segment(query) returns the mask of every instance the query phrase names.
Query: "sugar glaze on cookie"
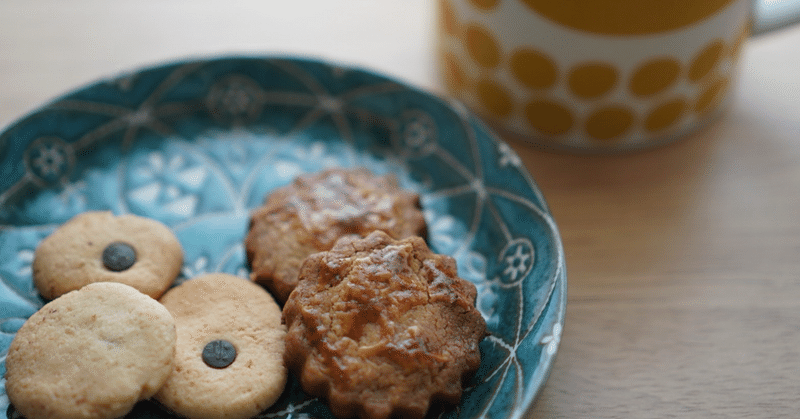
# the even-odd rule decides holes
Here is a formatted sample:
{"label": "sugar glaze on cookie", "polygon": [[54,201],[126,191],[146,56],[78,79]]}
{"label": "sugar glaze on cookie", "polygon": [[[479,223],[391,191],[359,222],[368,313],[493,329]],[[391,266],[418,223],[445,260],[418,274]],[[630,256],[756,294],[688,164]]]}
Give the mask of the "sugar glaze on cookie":
{"label": "sugar glaze on cookie", "polygon": [[365,419],[385,419],[390,417],[423,418],[433,399],[456,404],[462,395],[462,381],[480,365],[479,343],[485,336],[485,321],[474,305],[477,292],[473,284],[458,277],[454,259],[447,256],[434,254],[418,236],[396,241],[379,230],[362,239],[350,236],[340,239],[330,251],[317,253],[307,258],[300,271],[300,282],[284,306],[283,313],[288,329],[286,356],[287,366],[299,377],[303,390],[312,395],[325,398],[336,417],[358,416]]}
{"label": "sugar glaze on cookie", "polygon": [[366,236],[373,231],[380,230],[397,239],[412,236],[426,237],[427,231],[418,193],[401,188],[396,177],[392,175],[377,176],[364,168],[333,168],[299,176],[290,184],[273,190],[267,197],[263,206],[253,212],[245,243],[248,261],[252,269],[251,279],[265,286],[280,302],[284,302],[297,284],[297,274],[304,259],[313,253],[329,250],[340,237],[347,235]]}

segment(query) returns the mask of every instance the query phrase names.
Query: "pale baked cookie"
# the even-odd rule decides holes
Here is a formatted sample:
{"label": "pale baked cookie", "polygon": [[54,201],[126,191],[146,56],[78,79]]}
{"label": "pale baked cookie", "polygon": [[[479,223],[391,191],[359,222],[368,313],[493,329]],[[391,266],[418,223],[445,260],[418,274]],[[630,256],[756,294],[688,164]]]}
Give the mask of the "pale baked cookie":
{"label": "pale baked cookie", "polygon": [[248,235],[245,241],[247,256],[252,270],[251,279],[265,286],[279,302],[284,302],[297,284],[297,274],[304,259],[311,254],[330,249],[337,239],[345,235],[365,236],[376,230],[381,230],[395,238],[426,235],[426,225],[421,209],[419,194],[401,188],[393,175],[376,176],[364,168],[349,169],[333,168],[316,173],[299,176],[290,184],[275,190],[267,197],[263,206],[252,213]]}
{"label": "pale baked cookie", "polygon": [[157,300],[179,275],[183,260],[183,250],[178,240],[170,229],[156,220],[133,215],[116,216],[109,212],[83,212],[68,221],[43,240],[36,249],[32,266],[34,283],[41,295],[47,299],[54,299],[67,292],[78,289],[87,284],[97,282],[115,282],[127,284]]}
{"label": "pale baked cookie", "polygon": [[473,283],[458,277],[454,258],[433,253],[419,236],[396,240],[377,230],[362,240],[350,236],[340,239],[331,250],[309,256],[302,265],[299,283],[284,306],[283,313],[288,330],[286,340],[286,364],[300,379],[302,388],[311,395],[326,398],[333,414],[339,417],[358,416],[362,418],[385,419],[390,417],[423,418],[433,399],[456,404],[462,395],[462,382],[478,368],[481,359],[479,344],[485,336],[485,321],[474,305],[477,293]]}
{"label": "pale baked cookie", "polygon": [[161,302],[175,317],[178,336],[174,371],[155,398],[175,414],[192,419],[211,419],[216,418],[239,419],[252,417],[272,405],[282,393],[288,374],[283,362],[285,327],[281,322],[281,310],[268,292],[255,283],[235,276],[219,273],[195,277],[170,290],[161,298]]}
{"label": "pale baked cookie", "polygon": [[95,283],[66,294],[48,303],[28,319],[17,333],[9,348],[6,360],[6,391],[10,401],[19,413],[27,419],[109,419],[121,417],[131,410],[136,402],[151,397],[163,384],[171,372],[176,342],[176,327],[172,316],[160,303],[127,285],[115,283]]}

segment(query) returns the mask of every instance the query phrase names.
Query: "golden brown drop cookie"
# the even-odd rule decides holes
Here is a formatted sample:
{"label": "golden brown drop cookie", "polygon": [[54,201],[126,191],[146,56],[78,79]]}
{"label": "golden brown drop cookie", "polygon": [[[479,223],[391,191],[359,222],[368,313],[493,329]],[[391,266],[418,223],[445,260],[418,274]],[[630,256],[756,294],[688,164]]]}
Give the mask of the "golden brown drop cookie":
{"label": "golden brown drop cookie", "polygon": [[420,207],[419,195],[400,188],[396,179],[393,175],[377,176],[362,168],[352,169],[333,168],[317,173],[300,176],[290,184],[275,190],[267,197],[263,206],[252,213],[249,232],[245,241],[248,260],[252,269],[251,279],[265,286],[280,302],[284,302],[297,284],[297,274],[304,259],[311,254],[330,249],[339,237],[352,234],[363,237],[376,230],[381,230],[395,238],[426,235],[426,225]]}
{"label": "golden brown drop cookie", "polygon": [[110,212],[97,212],[81,213],[68,221],[43,240],[36,249],[32,266],[34,283],[41,295],[47,299],[54,299],[67,292],[78,289],[87,284],[98,282],[117,282],[131,286],[155,299],[159,298],[179,274],[183,261],[183,250],[178,240],[169,228],[156,220],[132,215],[115,216]]}
{"label": "golden brown drop cookie", "polygon": [[175,316],[177,331],[175,370],[155,397],[166,407],[181,416],[192,419],[211,419],[215,418],[240,419],[251,417],[271,406],[282,393],[288,374],[283,362],[285,327],[281,322],[281,311],[269,293],[253,282],[231,275],[218,273],[203,275],[187,281],[164,294],[160,302]]}
{"label": "golden brown drop cookie", "polygon": [[448,256],[433,254],[421,238],[413,237],[397,241],[379,230],[362,239],[342,238],[330,251],[318,253],[307,258],[300,271],[300,282],[284,306],[283,313],[288,329],[286,341],[286,365],[299,377],[303,390],[312,395],[326,398],[333,413],[338,417],[358,416],[362,418],[382,419],[392,417],[423,418],[432,400],[456,403],[461,397],[463,380],[478,368],[480,361],[479,343],[485,336],[485,321],[475,307],[476,289],[473,284],[457,276],[455,261]]}
{"label": "golden brown drop cookie", "polygon": [[169,312],[158,302],[127,285],[115,283],[95,283],[66,294],[44,306],[27,320],[17,333],[9,348],[6,360],[6,390],[10,401],[19,413],[27,419],[109,419],[121,417],[131,410],[136,402],[151,397],[161,387],[171,372],[176,342],[175,322]]}

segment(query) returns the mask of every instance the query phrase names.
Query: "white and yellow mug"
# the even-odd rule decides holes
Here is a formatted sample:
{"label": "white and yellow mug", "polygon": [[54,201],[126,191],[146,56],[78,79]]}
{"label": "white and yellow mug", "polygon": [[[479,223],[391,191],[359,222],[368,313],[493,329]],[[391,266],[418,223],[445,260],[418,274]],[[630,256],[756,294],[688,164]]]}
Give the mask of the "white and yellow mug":
{"label": "white and yellow mug", "polygon": [[[719,113],[729,99],[743,42],[751,34],[753,0],[440,0],[439,51],[443,78],[447,92],[484,116],[502,131],[549,148],[580,150],[624,150],[658,145],[694,131]],[[771,20],[763,19],[764,25],[778,26],[781,22],[772,12]],[[798,10],[779,10],[782,17]]]}

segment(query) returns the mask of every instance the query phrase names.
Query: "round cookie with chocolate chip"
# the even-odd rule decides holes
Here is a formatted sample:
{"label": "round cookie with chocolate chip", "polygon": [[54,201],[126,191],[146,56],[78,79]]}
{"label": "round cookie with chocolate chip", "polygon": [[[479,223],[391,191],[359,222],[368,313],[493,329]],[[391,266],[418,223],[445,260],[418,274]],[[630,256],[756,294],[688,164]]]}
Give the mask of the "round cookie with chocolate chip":
{"label": "round cookie with chocolate chip", "polygon": [[111,419],[121,417],[130,411],[138,401],[149,398],[159,390],[171,373],[176,341],[176,325],[170,313],[157,301],[129,286],[117,283],[94,283],[49,302],[27,320],[16,334],[9,348],[6,360],[6,391],[10,401],[18,413],[28,419]]}
{"label": "round cookie with chocolate chip", "polygon": [[300,269],[300,281],[284,306],[283,313],[288,330],[286,340],[286,366],[299,377],[303,389],[311,395],[326,398],[333,413],[338,417],[358,416],[364,419],[386,419],[391,417],[424,418],[433,399],[456,404],[462,395],[462,382],[479,367],[481,357],[479,345],[485,334],[485,321],[475,306],[476,288],[471,282],[458,277],[455,260],[448,256],[433,253],[419,236],[396,241],[379,230],[362,239],[350,236],[340,239],[330,251],[317,253],[307,258]]}
{"label": "round cookie with chocolate chip", "polygon": [[281,322],[281,310],[268,292],[255,283],[232,275],[217,273],[195,277],[168,291],[159,301],[175,316],[177,328],[177,345],[174,371],[155,398],[167,408],[180,416],[192,419],[220,418],[239,419],[250,418],[272,405],[281,394],[286,383],[288,373],[283,364],[285,327]]}
{"label": "round cookie with chocolate chip", "polygon": [[168,227],[153,219],[132,215],[115,216],[111,212],[97,211],[81,213],[68,221],[43,240],[36,249],[32,266],[34,284],[44,298],[52,300],[68,292],[96,282],[117,282],[131,286],[155,299],[159,298],[179,274],[183,261],[183,250],[177,238]]}

